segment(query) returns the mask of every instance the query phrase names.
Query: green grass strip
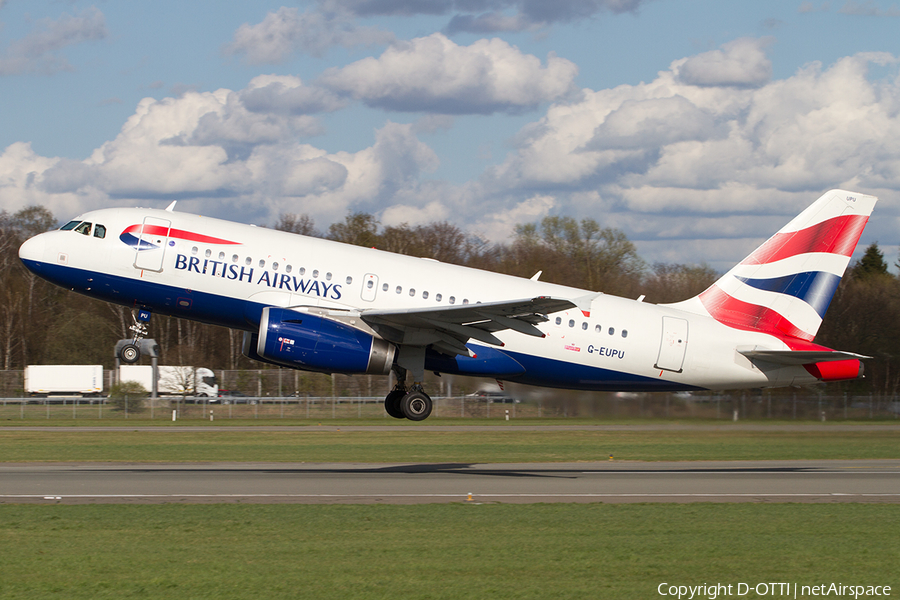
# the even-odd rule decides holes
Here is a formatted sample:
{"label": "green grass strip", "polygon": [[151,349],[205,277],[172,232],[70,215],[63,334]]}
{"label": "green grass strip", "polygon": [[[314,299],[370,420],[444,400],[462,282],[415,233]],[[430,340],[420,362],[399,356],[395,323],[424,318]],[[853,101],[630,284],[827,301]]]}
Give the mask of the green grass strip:
{"label": "green grass strip", "polygon": [[900,506],[851,504],[811,505],[718,504],[624,505],[489,505],[457,504],[402,506],[375,505],[353,506],[302,505],[0,506],[0,598],[306,599],[428,598],[435,599],[514,598],[518,599],[657,598],[658,584],[684,585],[777,582],[889,585],[899,592]]}
{"label": "green grass strip", "polygon": [[116,461],[143,462],[242,461],[307,462],[471,462],[488,463],[519,462],[570,462],[607,460],[611,454],[618,460],[660,461],[675,460],[900,459],[900,445],[897,431],[864,428],[859,431],[733,431],[713,429],[706,431],[426,431],[325,431],[306,428],[285,432],[181,431],[163,428],[152,431],[120,431],[76,432],[62,428],[48,432],[5,430],[0,433],[0,462],[50,461]]}

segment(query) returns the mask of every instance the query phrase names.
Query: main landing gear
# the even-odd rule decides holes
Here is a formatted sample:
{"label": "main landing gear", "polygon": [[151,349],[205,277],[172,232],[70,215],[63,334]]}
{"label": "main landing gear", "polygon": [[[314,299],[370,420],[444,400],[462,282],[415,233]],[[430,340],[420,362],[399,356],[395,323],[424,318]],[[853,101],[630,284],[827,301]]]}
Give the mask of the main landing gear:
{"label": "main landing gear", "polygon": [[406,369],[395,369],[398,374],[398,382],[394,388],[386,397],[384,401],[386,412],[392,417],[399,419],[408,419],[414,421],[421,421],[425,419],[431,414],[433,407],[432,401],[419,383],[407,388],[405,377]]}
{"label": "main landing gear", "polygon": [[134,333],[134,337],[131,343],[123,345],[119,351],[119,357],[122,362],[128,364],[133,364],[139,361],[141,356],[140,344],[143,339],[148,333],[148,326],[151,316],[150,310],[141,309],[136,313],[132,310],[132,317],[135,323],[128,329]]}

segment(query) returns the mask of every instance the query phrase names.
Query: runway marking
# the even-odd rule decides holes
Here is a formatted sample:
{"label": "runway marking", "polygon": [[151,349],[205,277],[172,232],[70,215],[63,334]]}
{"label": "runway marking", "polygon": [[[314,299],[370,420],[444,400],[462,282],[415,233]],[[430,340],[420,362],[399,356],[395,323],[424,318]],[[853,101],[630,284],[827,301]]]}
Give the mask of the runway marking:
{"label": "runway marking", "polygon": [[718,497],[752,498],[767,497],[795,497],[800,498],[846,496],[871,497],[900,497],[900,493],[833,493],[609,493],[605,494],[585,493],[562,494],[546,493],[494,494],[463,493],[459,494],[190,494],[76,494],[62,495],[32,494],[1,494],[0,499],[45,499],[50,500],[99,498],[103,499],[114,498],[151,498],[155,499],[176,498],[343,498],[347,499],[358,498],[459,498],[464,500],[469,496],[483,498],[610,498],[635,497],[639,498]]}
{"label": "runway marking", "polygon": [[705,470],[701,469],[684,471],[650,470],[617,470],[613,469],[604,471],[582,471],[581,474],[604,475],[620,474],[695,475],[704,474],[727,475],[809,475],[832,474],[849,474],[853,475],[862,474],[883,474],[896,472],[894,468],[887,468],[883,470],[864,471],[820,470],[811,467],[794,470],[780,470],[776,469],[770,470],[742,470],[738,467],[734,470]]}

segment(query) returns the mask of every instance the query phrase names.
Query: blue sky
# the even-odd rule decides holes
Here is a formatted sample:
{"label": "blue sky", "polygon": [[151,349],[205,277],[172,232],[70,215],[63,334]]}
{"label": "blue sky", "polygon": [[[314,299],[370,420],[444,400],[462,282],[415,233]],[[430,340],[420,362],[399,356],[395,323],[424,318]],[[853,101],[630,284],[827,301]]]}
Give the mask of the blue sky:
{"label": "blue sky", "polygon": [[352,211],[372,212],[386,225],[446,220],[493,241],[505,241],[517,223],[534,222],[547,215],[585,216],[625,231],[647,261],[707,263],[723,271],[828,189],[842,187],[881,197],[862,243],[878,241],[890,262],[897,261],[900,172],[899,3],[881,0],[723,2],[695,0],[327,0],[286,5],[277,2],[0,0],[0,209],[12,212],[30,204],[46,205],[62,220],[85,210],[110,206],[163,206],[178,198],[180,210],[269,225],[283,212],[308,213],[321,229]]}

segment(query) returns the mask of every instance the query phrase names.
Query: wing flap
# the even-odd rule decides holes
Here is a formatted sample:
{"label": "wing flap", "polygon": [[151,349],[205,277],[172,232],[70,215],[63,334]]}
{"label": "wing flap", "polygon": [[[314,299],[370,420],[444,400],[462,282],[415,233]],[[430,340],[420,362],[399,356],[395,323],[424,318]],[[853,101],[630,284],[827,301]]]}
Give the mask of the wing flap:
{"label": "wing flap", "polygon": [[492,334],[498,331],[511,330],[530,336],[543,337],[543,333],[534,325],[547,321],[546,314],[576,307],[576,303],[566,299],[543,296],[538,297],[499,302],[472,304],[437,308],[421,309],[368,310],[360,312],[360,318],[385,337],[394,343],[417,345],[430,345],[442,353],[469,354],[464,345],[470,338],[495,346],[502,346],[503,342]]}

